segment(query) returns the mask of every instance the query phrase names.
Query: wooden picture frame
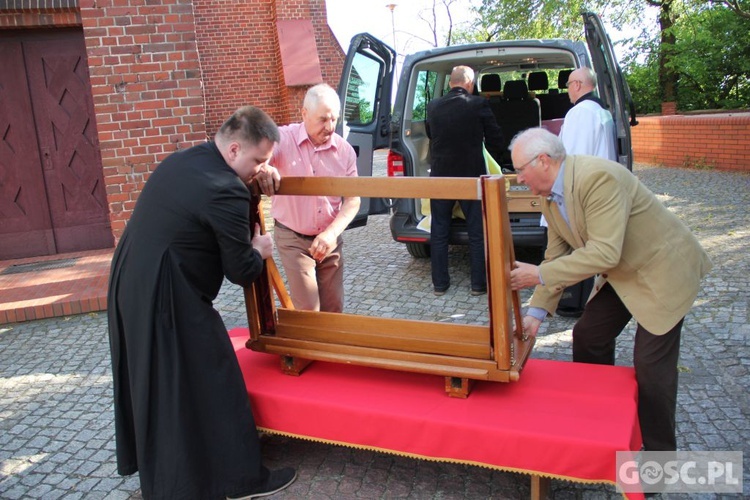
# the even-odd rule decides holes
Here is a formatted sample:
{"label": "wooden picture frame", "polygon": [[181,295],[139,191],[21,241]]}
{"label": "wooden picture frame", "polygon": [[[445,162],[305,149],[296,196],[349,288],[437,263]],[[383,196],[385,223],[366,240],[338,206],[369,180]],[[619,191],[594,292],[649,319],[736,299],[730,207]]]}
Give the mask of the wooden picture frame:
{"label": "wooden picture frame", "polygon": [[[534,345],[534,338],[523,337],[519,295],[510,289],[510,271],[514,256],[509,219],[505,176],[489,175],[478,178],[358,177],[285,177],[277,194],[294,195],[356,196],[379,198],[421,198],[482,200],[487,270],[489,321],[488,326],[451,324],[438,322],[295,310],[274,260],[267,259],[264,273],[245,293],[250,338],[245,345],[252,350],[280,355],[282,371],[291,375],[299,375],[310,362],[317,360],[361,365],[396,370],[433,374],[445,377],[445,391],[452,397],[468,397],[474,380],[502,382],[517,381]],[[259,195],[251,223],[259,222],[264,227]],[[276,307],[273,292],[281,307]]]}

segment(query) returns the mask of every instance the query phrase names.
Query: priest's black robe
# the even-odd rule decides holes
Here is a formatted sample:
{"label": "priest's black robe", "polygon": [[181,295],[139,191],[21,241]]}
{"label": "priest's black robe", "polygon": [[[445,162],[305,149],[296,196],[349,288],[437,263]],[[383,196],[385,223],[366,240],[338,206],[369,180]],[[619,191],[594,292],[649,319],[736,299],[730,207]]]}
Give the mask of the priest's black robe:
{"label": "priest's black robe", "polygon": [[249,225],[250,195],[248,188],[223,159],[215,143],[206,143],[171,155],[157,167],[145,185],[113,257],[108,294],[108,318],[114,382],[117,471],[125,476],[139,471],[144,499],[213,499],[248,491],[268,474],[261,464],[258,437],[242,375],[223,321],[212,305],[226,276],[233,283],[248,287],[260,274],[263,264],[260,254],[251,246],[252,232]]}

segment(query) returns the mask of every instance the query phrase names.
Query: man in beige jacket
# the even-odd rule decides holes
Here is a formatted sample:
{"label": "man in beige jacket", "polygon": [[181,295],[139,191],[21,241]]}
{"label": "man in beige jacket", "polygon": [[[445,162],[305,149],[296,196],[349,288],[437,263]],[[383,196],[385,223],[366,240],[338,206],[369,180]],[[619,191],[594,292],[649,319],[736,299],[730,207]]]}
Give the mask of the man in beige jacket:
{"label": "man in beige jacket", "polygon": [[512,159],[519,181],[529,186],[533,193],[546,197],[541,207],[548,222],[548,243],[544,260],[539,266],[517,262],[511,273],[511,285],[514,290],[536,286],[529,308],[523,320],[524,335],[535,336],[544,317],[554,312],[565,287],[592,276],[597,278],[591,297],[573,330],[573,361],[614,365],[615,340],[633,316],[637,322],[634,352],[634,363],[639,390],[639,416],[645,449],[651,451],[676,450],[675,424],[679,347],[682,324],[698,293],[701,279],[712,267],[708,257],[690,230],[671,212],[629,171],[613,161],[591,156],[567,156],[559,138],[543,129],[535,128],[518,135],[511,144]]}

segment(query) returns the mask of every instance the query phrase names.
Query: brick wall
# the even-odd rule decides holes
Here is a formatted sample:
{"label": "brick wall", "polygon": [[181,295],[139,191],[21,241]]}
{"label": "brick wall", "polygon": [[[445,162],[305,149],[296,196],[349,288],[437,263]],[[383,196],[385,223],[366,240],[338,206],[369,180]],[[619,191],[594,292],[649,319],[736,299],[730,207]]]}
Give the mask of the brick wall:
{"label": "brick wall", "polygon": [[24,0],[14,0],[0,3],[0,29],[7,28],[67,27],[80,26],[81,22],[78,10],[78,0]]}
{"label": "brick wall", "polygon": [[[323,80],[330,85],[337,88],[344,62],[345,56],[326,21],[326,11],[325,0],[284,0],[277,3],[278,7],[277,18],[281,20],[291,20],[304,19],[323,20],[323,22],[313,22],[313,24]],[[300,112],[306,88],[294,87],[287,87],[287,98],[289,105],[288,114],[279,119],[279,123],[290,123],[301,119]],[[283,74],[279,77],[283,80]]]}
{"label": "brick wall", "polygon": [[165,0],[157,2],[138,0],[80,0],[80,12],[86,45],[105,181],[110,209],[110,219],[116,239],[121,235],[145,181],[159,162],[173,152],[193,145],[205,140],[206,130],[201,71],[195,37],[195,25],[192,4],[181,0]]}
{"label": "brick wall", "polygon": [[195,8],[197,46],[203,71],[205,90],[206,126],[208,131],[215,131],[232,111],[243,105],[250,104],[263,108],[279,125],[299,121],[302,99],[308,87],[288,87],[284,81],[276,21],[283,20],[312,19],[323,80],[333,86],[337,86],[343,65],[344,55],[327,25],[325,0],[257,0],[253,1],[223,0],[192,0]]}
{"label": "brick wall", "polygon": [[750,172],[750,112],[714,114],[654,116],[638,117],[639,125],[632,128],[632,135],[634,158],[636,162],[673,167],[714,168],[736,170]]}
{"label": "brick wall", "polygon": [[211,133],[215,132],[229,115],[240,106],[251,104],[263,108],[276,120],[283,116],[286,105],[280,92],[279,67],[279,52],[275,26],[275,0],[238,1],[234,0],[193,0],[196,19],[195,29],[205,88],[206,116],[206,128]]}
{"label": "brick wall", "polygon": [[[192,146],[212,136],[229,114],[242,105],[251,104],[263,108],[280,124],[298,120],[302,97],[307,88],[288,88],[284,86],[276,28],[276,19],[312,18],[326,82],[336,86],[343,63],[343,55],[326,22],[325,0],[160,0],[80,0],[80,17],[85,36],[113,234],[119,239],[147,177],[163,158],[175,151]],[[284,5],[280,16],[277,12],[277,4]]]}

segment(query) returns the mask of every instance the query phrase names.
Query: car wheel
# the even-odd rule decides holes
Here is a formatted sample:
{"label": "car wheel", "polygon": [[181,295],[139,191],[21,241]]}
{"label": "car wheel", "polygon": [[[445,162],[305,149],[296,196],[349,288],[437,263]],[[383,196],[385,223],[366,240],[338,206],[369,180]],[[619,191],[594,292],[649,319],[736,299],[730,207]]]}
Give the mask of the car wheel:
{"label": "car wheel", "polygon": [[430,245],[422,243],[406,243],[407,250],[412,257],[419,258],[430,258]]}

